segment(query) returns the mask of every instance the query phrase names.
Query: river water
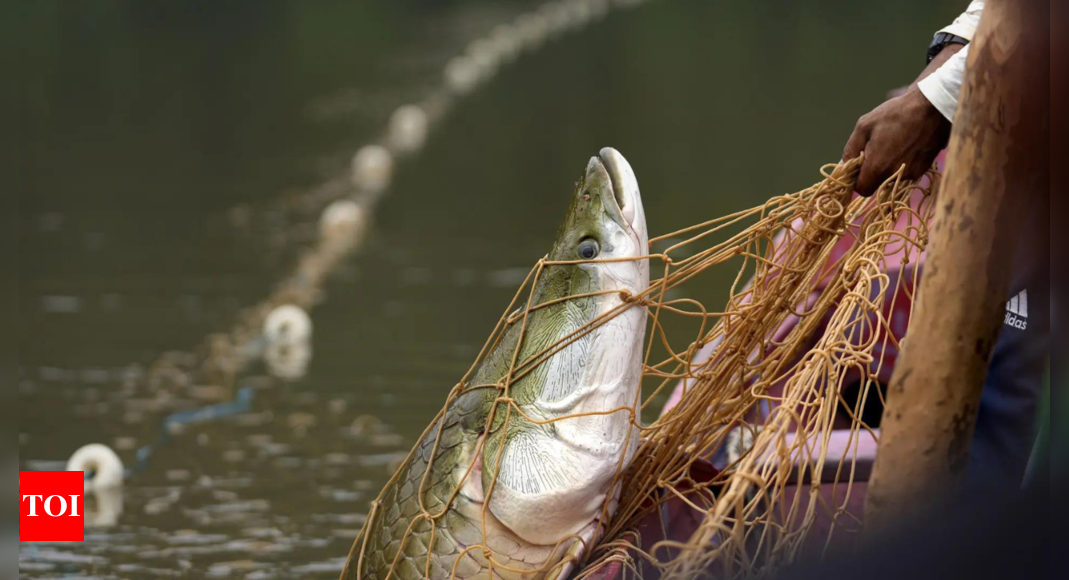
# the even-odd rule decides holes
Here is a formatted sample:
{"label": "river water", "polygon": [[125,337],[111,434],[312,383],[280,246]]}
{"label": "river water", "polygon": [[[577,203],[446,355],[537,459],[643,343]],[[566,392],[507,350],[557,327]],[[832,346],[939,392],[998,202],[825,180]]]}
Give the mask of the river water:
{"label": "river water", "polygon": [[[145,370],[162,357],[182,361],[210,333],[227,328],[243,309],[261,300],[315,238],[317,217],[298,201],[317,185],[345,172],[354,149],[378,136],[392,110],[439,85],[444,64],[468,42],[537,4],[526,2],[400,0],[293,2],[34,2],[17,37],[26,42],[24,189],[19,198],[20,296],[18,396],[19,470],[62,469],[71,452],[89,442],[107,443],[134,471],[118,497],[89,498],[88,510],[115,523],[87,529],[85,543],[25,543],[18,552],[20,577],[156,577],[335,578],[373,498],[473,359],[531,265],[548,250],[575,180],[597,149],[610,144],[630,159],[641,184],[650,230],[656,235],[754,205],[771,195],[801,189],[817,180],[820,164],[836,161],[855,119],[920,70],[930,34],[962,7],[916,0],[896,3],[663,0],[612,12],[604,19],[523,56],[449,111],[419,155],[400,165],[364,249],[337,269],[312,312],[314,335],[307,374],[284,381],[256,363],[226,384],[183,385],[149,380]],[[247,409],[218,419],[164,429],[169,414],[230,401],[241,387],[254,393]],[[734,273],[711,271],[686,290],[708,303],[721,303]]]}

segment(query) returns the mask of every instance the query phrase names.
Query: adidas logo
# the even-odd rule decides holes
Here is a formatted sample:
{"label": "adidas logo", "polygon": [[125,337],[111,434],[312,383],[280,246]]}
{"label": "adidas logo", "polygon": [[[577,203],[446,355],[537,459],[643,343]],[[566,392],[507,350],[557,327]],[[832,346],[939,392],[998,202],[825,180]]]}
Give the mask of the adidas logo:
{"label": "adidas logo", "polygon": [[1004,323],[1011,327],[1023,330],[1027,328],[1028,304],[1027,290],[1022,290],[1019,294],[1010,299],[1007,303],[1006,312]]}

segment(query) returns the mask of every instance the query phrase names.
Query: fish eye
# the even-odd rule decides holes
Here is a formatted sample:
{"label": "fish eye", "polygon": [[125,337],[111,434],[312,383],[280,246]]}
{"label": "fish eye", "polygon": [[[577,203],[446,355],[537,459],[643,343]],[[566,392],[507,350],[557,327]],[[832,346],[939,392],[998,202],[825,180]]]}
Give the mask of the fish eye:
{"label": "fish eye", "polygon": [[577,249],[577,253],[580,258],[584,260],[589,260],[594,258],[600,253],[600,247],[597,240],[588,237],[581,240]]}

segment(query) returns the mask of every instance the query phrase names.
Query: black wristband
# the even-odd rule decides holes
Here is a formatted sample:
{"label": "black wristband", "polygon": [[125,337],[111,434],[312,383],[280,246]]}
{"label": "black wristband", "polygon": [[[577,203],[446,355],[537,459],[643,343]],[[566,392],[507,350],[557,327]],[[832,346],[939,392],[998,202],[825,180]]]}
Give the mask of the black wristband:
{"label": "black wristband", "polygon": [[948,44],[958,44],[967,45],[969,40],[950,33],[942,32],[938,32],[934,37],[928,48],[927,55],[927,63],[930,63]]}

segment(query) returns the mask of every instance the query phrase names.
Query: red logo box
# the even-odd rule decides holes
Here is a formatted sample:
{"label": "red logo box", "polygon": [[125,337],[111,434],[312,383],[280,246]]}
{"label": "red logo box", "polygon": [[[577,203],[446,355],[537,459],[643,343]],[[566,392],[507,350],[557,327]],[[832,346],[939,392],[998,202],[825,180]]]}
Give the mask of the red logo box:
{"label": "red logo box", "polygon": [[84,541],[84,473],[79,471],[20,471],[20,541]]}

